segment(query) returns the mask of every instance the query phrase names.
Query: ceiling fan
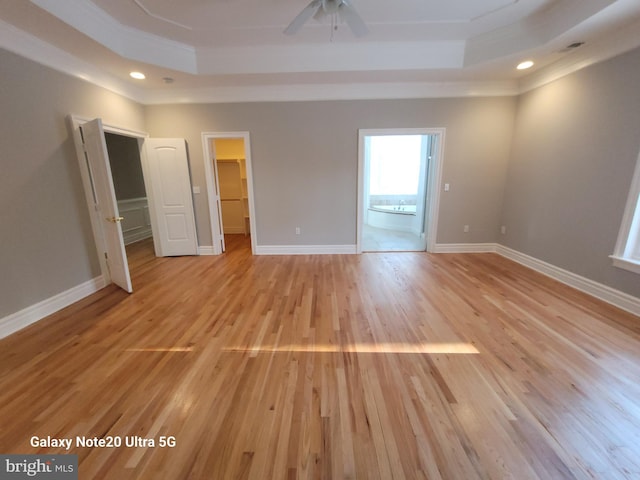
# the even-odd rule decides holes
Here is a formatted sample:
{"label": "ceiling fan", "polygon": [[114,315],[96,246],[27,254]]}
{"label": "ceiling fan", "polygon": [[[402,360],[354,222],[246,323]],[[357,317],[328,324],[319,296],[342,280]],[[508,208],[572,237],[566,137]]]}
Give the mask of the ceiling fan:
{"label": "ceiling fan", "polygon": [[312,0],[294,19],[283,32],[287,35],[292,35],[298,32],[303,25],[312,17],[317,20],[321,20],[326,17],[331,17],[332,25],[332,30],[337,28],[338,21],[341,20],[347,24],[355,36],[360,37],[368,33],[368,29],[363,20],[347,0]]}

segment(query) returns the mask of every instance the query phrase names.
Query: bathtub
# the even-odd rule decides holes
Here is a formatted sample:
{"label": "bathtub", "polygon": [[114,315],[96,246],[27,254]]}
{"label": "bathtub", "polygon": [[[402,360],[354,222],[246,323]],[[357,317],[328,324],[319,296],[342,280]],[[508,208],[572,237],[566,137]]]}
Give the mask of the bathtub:
{"label": "bathtub", "polygon": [[394,213],[414,215],[416,214],[416,205],[378,205],[370,207],[370,211],[371,210],[381,211],[385,213],[391,212]]}
{"label": "bathtub", "polygon": [[416,205],[378,205],[369,207],[367,214],[367,224],[374,227],[399,231],[416,233]]}

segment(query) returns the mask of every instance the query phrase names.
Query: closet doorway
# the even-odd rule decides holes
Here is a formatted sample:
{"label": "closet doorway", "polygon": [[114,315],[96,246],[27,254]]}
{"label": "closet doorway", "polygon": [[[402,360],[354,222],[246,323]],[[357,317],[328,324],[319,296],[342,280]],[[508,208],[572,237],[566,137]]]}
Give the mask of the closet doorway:
{"label": "closet doorway", "polygon": [[205,173],[210,212],[211,230],[213,246],[213,254],[219,254],[224,252],[226,248],[224,235],[234,234],[250,236],[252,253],[255,253],[256,240],[255,235],[255,225],[251,155],[248,132],[210,132],[202,134],[205,156]]}

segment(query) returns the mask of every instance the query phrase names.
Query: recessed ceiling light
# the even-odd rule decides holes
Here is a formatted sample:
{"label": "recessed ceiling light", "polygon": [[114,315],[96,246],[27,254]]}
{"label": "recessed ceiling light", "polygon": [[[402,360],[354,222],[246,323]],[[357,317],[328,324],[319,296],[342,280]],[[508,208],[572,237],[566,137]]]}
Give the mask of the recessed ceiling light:
{"label": "recessed ceiling light", "polygon": [[146,78],[144,74],[140,72],[134,71],[132,72],[130,72],[130,76],[135,79],[144,79]]}
{"label": "recessed ceiling light", "polygon": [[528,61],[524,61],[517,65],[517,69],[520,70],[524,70],[529,68],[533,66],[534,64],[534,62],[529,60]]}

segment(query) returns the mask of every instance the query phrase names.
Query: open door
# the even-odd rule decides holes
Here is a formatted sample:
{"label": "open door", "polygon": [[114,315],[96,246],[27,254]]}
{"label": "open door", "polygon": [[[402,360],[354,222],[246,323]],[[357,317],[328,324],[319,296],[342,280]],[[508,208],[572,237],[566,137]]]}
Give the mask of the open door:
{"label": "open door", "polygon": [[122,218],[119,214],[102,123],[100,119],[95,119],[80,125],[84,154],[92,188],[96,211],[99,218],[105,244],[105,258],[112,282],[128,292],[132,292],[132,288],[123,237],[121,223]]}
{"label": "open door", "polygon": [[155,138],[146,138],[141,152],[143,170],[150,209],[155,251],[157,256],[171,256],[198,255],[198,247],[189,166],[185,140],[178,138],[161,139]]}
{"label": "open door", "polygon": [[[253,189],[253,182],[250,140],[250,132],[202,132],[202,145],[204,156],[204,170],[206,183],[212,244],[211,254],[218,255],[225,251],[224,232],[222,221],[222,191],[218,168],[218,160],[231,159],[245,159],[241,164],[241,173],[243,213],[245,217],[245,232],[250,235],[251,247],[252,254],[256,254],[257,244],[257,236],[256,219]],[[223,145],[217,144],[219,140],[241,140],[243,153],[238,156],[238,151],[231,152]]]}

